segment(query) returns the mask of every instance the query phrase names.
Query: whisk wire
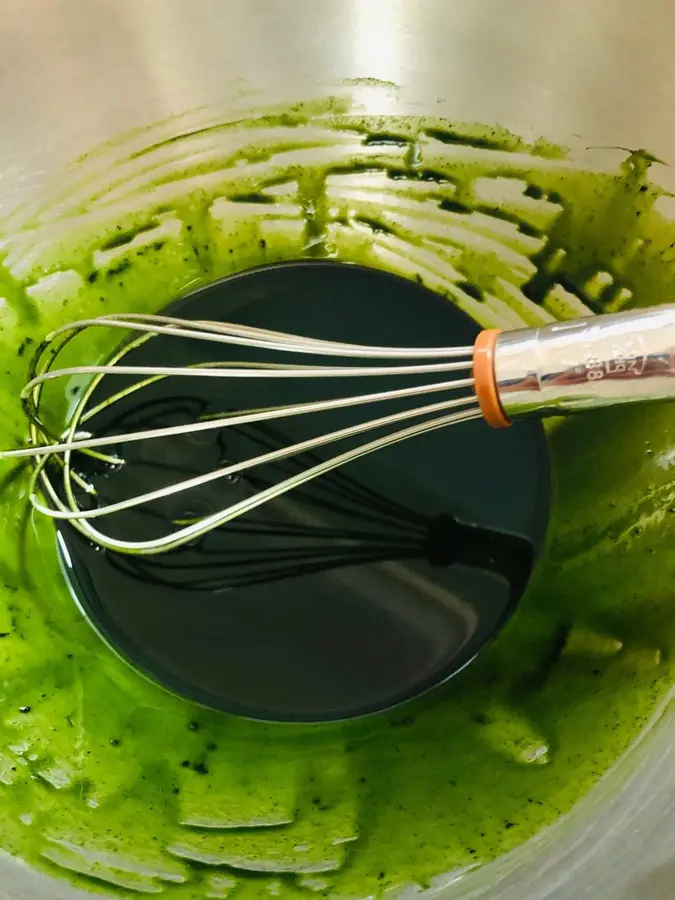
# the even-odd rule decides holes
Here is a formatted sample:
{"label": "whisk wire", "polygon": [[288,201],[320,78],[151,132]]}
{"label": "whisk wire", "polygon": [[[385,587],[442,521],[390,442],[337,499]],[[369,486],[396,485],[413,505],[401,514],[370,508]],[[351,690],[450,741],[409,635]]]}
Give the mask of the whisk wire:
{"label": "whisk wire", "polygon": [[[129,443],[265,423],[286,418],[418,397],[420,386],[376,391],[352,396],[259,408],[224,415],[210,414],[190,423],[100,435],[87,430],[102,412],[166,378],[240,378],[325,379],[430,375],[471,370],[470,347],[390,348],[326,341],[258,328],[206,321],[187,322],[173,317],[145,315],[114,315],[85,320],[58,328],[37,348],[22,397],[30,424],[30,446],[1,454],[6,458],[33,457],[36,461],[30,488],[34,509],[58,520],[69,522],[87,537],[109,549],[148,555],[175,548],[265,503],[344,464],[410,437],[453,422],[480,416],[474,395],[462,396],[382,416],[265,451],[243,461],[235,462],[137,495],[84,510],[76,492],[83,492],[96,502],[97,490],[78,470],[73,453],[83,453],[100,462],[116,466],[125,462],[120,456],[102,452],[104,448],[119,448]],[[442,417],[403,428],[321,461],[315,457],[310,465],[299,464],[298,470],[227,509],[185,525],[174,519],[172,532],[147,541],[126,541],[104,535],[91,520],[135,509],[271,463],[302,457],[318,449],[383,428],[389,429],[412,419],[440,415]],[[125,358],[156,336],[197,340],[308,357],[358,358],[368,360],[421,360],[413,363],[382,365],[346,365],[224,360],[181,366],[125,365]],[[128,337],[103,364],[54,368],[56,362],[75,338],[92,328],[122,329]],[[69,417],[68,428],[55,436],[39,414],[43,388],[51,381],[88,375],[89,379]],[[135,382],[97,402],[91,402],[103,379],[110,375],[133,377]],[[472,389],[474,380],[468,376],[424,385],[425,394]],[[60,468],[60,487],[56,487],[50,467],[55,460]],[[46,501],[40,499],[38,486]]]}
{"label": "whisk wire", "polygon": [[[76,451],[83,451],[101,447],[143,441],[154,438],[163,438],[188,433],[194,433],[318,412],[331,411],[375,402],[409,398],[419,394],[419,387],[377,392],[326,401],[312,401],[291,406],[271,407],[238,414],[215,417],[192,423],[96,437],[91,437],[86,433],[78,437],[77,431],[71,434],[73,422],[63,434],[58,442],[1,452],[0,458],[14,458],[31,457]],[[473,387],[473,379],[464,379],[436,383],[425,386],[425,394]],[[472,397],[458,399],[458,404],[476,400]],[[79,426],[88,415],[77,421],[74,416],[74,425]],[[100,413],[106,407],[101,403],[97,408]],[[413,410],[411,414],[420,414]]]}
{"label": "whisk wire", "polygon": [[76,323],[62,326],[51,333],[44,343],[51,342],[62,334],[74,330],[80,331],[90,327],[110,327],[146,333],[150,337],[163,335],[270,350],[318,355],[380,359],[435,358],[457,359],[471,355],[473,347],[391,347],[355,344],[311,338],[248,326],[197,320],[188,322],[172,317],[135,314],[114,314],[107,316],[82,320]]}
{"label": "whisk wire", "polygon": [[[70,509],[52,510],[51,514],[57,519],[83,520],[123,511],[139,505],[161,499],[179,492],[203,486],[218,479],[231,476],[259,465],[271,463],[331,443],[362,434],[367,431],[389,426],[408,419],[473,404],[476,409],[467,411],[474,417],[478,417],[480,413],[473,397],[461,397],[393,414],[337,430],[247,459],[151,492],[97,509],[83,511],[78,508],[73,494],[67,487],[70,477],[73,450],[78,450],[77,442],[69,442],[63,452],[67,476],[65,481],[68,497],[71,503]],[[365,454],[365,448],[373,445],[371,451],[388,446],[395,436],[404,432],[396,432],[340,455],[341,464],[354,460]],[[319,476],[310,474],[316,469],[322,469],[330,460],[300,474],[304,480]],[[39,510],[49,514],[49,508],[43,507],[36,494],[32,500]],[[44,487],[49,480],[44,465],[39,473]],[[182,426],[181,432],[185,432],[191,426]],[[459,417],[465,418],[463,413],[457,413]],[[434,422],[415,427],[421,428]],[[415,430],[415,435],[424,432]],[[293,476],[292,480],[300,476]]]}
{"label": "whisk wire", "polygon": [[[153,496],[149,494],[106,507],[102,510],[82,511],[77,507],[77,502],[68,480],[63,481],[69,506],[65,505],[47,478],[42,472],[43,485],[54,505],[50,507],[44,506],[35,492],[31,498],[36,509],[55,518],[67,519],[81,532],[103,548],[141,555],[150,555],[174,549],[221,526],[286,493],[347,463],[404,440],[451,425],[481,418],[481,411],[477,407],[403,429],[331,458],[311,468],[232,505],[226,509],[205,517],[198,522],[162,537],[143,541],[126,541],[110,537],[91,526],[87,519],[96,517],[90,513],[106,514],[147,502]],[[225,468],[216,472],[201,476],[192,483],[201,485],[218,477],[224,477]],[[238,471],[251,466],[251,462],[236,464]],[[317,438],[306,444],[316,448]],[[175,494],[177,485],[170,488]],[[298,452],[298,445],[294,445],[294,452]],[[185,490],[183,482],[178,489]],[[161,492],[154,492],[158,497]]]}

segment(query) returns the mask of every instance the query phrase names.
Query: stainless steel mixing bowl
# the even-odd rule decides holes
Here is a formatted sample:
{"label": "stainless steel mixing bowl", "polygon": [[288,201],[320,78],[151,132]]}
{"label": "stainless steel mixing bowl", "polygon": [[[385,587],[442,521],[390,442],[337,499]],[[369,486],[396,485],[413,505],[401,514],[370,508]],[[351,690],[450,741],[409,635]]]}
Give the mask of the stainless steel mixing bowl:
{"label": "stainless steel mixing bowl", "polygon": [[[256,3],[225,0],[0,0],[0,124],[0,209],[8,209],[38,194],[51,177],[78,155],[121,133],[210,103],[225,107],[249,92],[257,104],[327,93],[350,79],[360,102],[375,113],[445,113],[457,120],[498,123],[530,136],[595,145],[644,147],[666,160],[675,160],[675,61],[672,48],[675,8],[670,0],[547,0],[266,0]],[[573,812],[538,839],[433,895],[442,898],[500,900],[658,900],[675,894],[675,719],[668,709],[656,728]],[[68,886],[27,870],[11,859],[0,856],[0,897],[4,900],[69,900],[77,895]]]}

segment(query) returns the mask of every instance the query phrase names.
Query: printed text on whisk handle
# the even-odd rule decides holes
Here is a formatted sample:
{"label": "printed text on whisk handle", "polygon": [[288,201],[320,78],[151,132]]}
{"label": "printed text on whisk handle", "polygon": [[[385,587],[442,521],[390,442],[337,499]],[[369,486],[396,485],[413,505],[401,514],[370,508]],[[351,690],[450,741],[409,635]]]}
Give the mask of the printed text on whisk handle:
{"label": "printed text on whisk handle", "polygon": [[591,381],[597,381],[607,377],[639,377],[643,374],[646,364],[646,358],[643,353],[635,352],[639,349],[635,345],[635,341],[625,346],[612,348],[610,359],[603,359],[594,354],[587,357],[585,364],[586,380]]}

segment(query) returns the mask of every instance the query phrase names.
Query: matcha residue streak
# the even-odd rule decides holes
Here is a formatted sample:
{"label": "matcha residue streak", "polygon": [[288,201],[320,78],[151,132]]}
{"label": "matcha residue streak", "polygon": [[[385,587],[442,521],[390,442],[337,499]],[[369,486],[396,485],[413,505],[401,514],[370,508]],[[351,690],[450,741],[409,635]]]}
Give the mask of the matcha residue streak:
{"label": "matcha residue streak", "polygon": [[[675,610],[671,598],[675,563],[675,435],[671,410],[653,406],[577,419],[549,430],[556,497],[548,547],[533,584],[508,628],[480,659],[444,689],[395,713],[335,727],[279,727],[240,721],[194,707],[141,679],[104,647],[75,609],[58,573],[52,527],[27,511],[27,471],[4,466],[1,514],[4,538],[0,567],[0,847],[90,889],[161,893],[171,898],[370,897],[404,884],[431,885],[443,873],[487,862],[521,843],[568,811],[640,734],[675,681]],[[379,266],[422,281],[465,309],[482,325],[508,327],[649,304],[674,293],[675,226],[654,208],[660,192],[648,179],[650,155],[635,151],[616,169],[582,170],[544,140],[531,145],[503,129],[436,120],[364,118],[335,98],[224,122],[202,112],[140,132],[83,159],[36,202],[13,213],[2,225],[1,307],[3,443],[19,443],[26,433],[18,399],[34,344],[65,320],[117,311],[151,311],[198,284],[253,264],[322,254]],[[92,341],[89,362],[110,348]],[[55,413],[68,399],[53,397]]]}

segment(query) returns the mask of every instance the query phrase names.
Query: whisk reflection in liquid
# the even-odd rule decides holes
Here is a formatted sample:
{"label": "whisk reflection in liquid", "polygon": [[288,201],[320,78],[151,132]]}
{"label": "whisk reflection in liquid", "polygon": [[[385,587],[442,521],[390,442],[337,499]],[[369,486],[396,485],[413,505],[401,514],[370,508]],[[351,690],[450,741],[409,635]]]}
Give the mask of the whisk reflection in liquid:
{"label": "whisk reflection in liquid", "polygon": [[[516,535],[463,522],[450,515],[427,516],[359,482],[344,471],[333,471],[323,478],[308,483],[269,507],[267,518],[244,517],[217,528],[188,545],[161,556],[136,557],[124,554],[111,554],[110,562],[116,569],[150,584],[208,592],[231,590],[349,567],[418,560],[436,568],[462,564],[503,577],[516,595],[524,588],[535,554],[530,542]],[[289,444],[283,434],[270,426],[260,424],[218,431],[191,453],[192,467],[183,469],[170,452],[166,461],[151,460],[154,471],[163,481],[194,474],[194,463],[225,456],[233,433],[261,453],[270,453]],[[133,412],[133,422],[124,422],[125,427],[148,429],[169,415],[198,417],[205,414],[205,404],[197,398],[182,398],[169,401],[159,400]],[[127,534],[148,528],[152,520],[165,527],[168,512],[158,503],[135,508],[133,522],[128,513],[118,527]],[[273,472],[277,480],[289,478],[321,463],[318,455],[307,452],[276,464]],[[86,472],[88,483],[94,483],[101,502],[114,503],[119,490],[126,492],[129,485],[115,485],[115,476],[101,469],[98,474]],[[263,469],[243,474],[226,491],[255,495],[273,485]],[[196,490],[183,501],[183,509],[208,510],[222,499]],[[172,521],[177,526],[190,525],[187,514]],[[138,478],[145,479],[148,470],[142,466]],[[126,464],[132,469],[140,464],[132,460]]]}

